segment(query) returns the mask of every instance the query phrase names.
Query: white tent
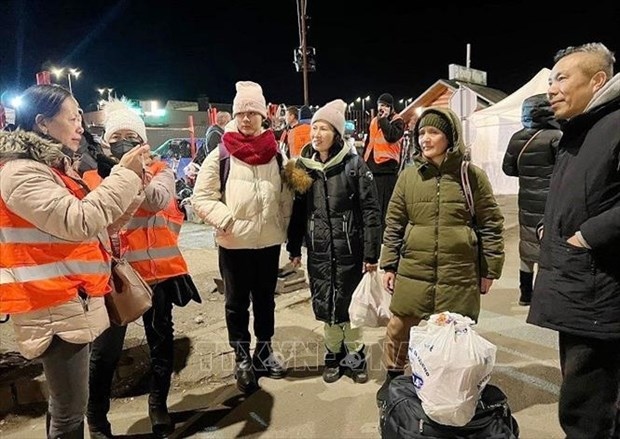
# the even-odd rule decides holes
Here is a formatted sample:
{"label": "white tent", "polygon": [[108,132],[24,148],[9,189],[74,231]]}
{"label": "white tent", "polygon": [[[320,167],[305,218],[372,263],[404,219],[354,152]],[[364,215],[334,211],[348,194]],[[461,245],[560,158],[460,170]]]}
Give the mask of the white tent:
{"label": "white tent", "polygon": [[513,133],[521,129],[521,112],[523,100],[535,94],[546,93],[548,87],[549,69],[543,68],[527,83],[513,93],[492,106],[476,112],[471,115],[469,119],[471,128],[473,132],[472,155],[472,162],[481,167],[485,170],[492,184],[495,194],[518,194],[518,179],[514,177],[507,177],[502,170],[502,161],[509,141]]}

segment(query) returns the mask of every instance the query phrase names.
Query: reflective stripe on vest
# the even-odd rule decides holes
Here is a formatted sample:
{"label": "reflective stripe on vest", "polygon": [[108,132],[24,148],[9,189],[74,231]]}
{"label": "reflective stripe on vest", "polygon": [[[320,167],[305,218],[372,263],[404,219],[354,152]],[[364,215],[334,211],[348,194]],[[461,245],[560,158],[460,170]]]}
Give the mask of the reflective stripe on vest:
{"label": "reflective stripe on vest", "polygon": [[110,268],[109,264],[103,261],[86,262],[76,261],[63,261],[54,263],[32,266],[25,266],[9,268],[0,268],[0,285],[8,284],[18,282],[22,283],[49,279],[63,276],[70,276],[75,273],[86,274],[97,274],[109,272]]}
{"label": "reflective stripe on vest", "polygon": [[[122,248],[122,255],[147,282],[161,281],[169,278],[188,273],[186,262],[178,247],[178,238],[184,220],[184,216],[177,206],[176,200],[172,199],[164,210],[157,212],[152,212],[142,208],[138,209],[132,218],[120,233]],[[154,176],[165,168],[159,162],[150,168]]]}
{"label": "reflective stripe on vest", "polygon": [[125,228],[128,230],[153,227],[168,227],[171,231],[177,235],[181,232],[182,224],[178,224],[170,221],[166,218],[162,216],[138,217],[134,216],[128,223]]}
{"label": "reflective stripe on vest", "polygon": [[[0,228],[0,242],[12,243],[35,244],[54,244],[52,243],[65,244],[71,242],[51,235],[38,229],[26,228]],[[80,242],[82,243],[99,243],[98,238],[90,238]]]}
{"label": "reflective stripe on vest", "polygon": [[[379,127],[377,117],[374,117],[371,122],[369,132],[369,142],[364,155],[364,159],[367,163],[372,151],[375,164],[380,164],[392,160],[396,161],[398,164],[400,161],[400,142],[390,143],[385,140],[383,133]],[[397,115],[393,117],[401,117]]]}
{"label": "reflective stripe on vest", "polygon": [[[109,281],[110,275],[110,257],[102,248],[98,239],[92,238],[82,241],[70,241],[59,238],[38,229],[31,223],[11,211],[0,197],[0,313],[14,314],[47,308],[73,300],[79,292],[94,296],[102,296],[110,291]],[[57,170],[53,169],[74,196],[80,199],[87,195],[87,189],[79,183]]]}

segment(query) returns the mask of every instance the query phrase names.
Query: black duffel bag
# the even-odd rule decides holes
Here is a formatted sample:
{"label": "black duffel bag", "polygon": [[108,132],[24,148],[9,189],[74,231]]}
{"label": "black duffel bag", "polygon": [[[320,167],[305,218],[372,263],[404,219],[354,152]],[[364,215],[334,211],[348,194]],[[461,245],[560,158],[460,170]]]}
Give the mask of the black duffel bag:
{"label": "black duffel bag", "polygon": [[519,428],[516,420],[512,415],[505,393],[495,385],[487,384],[484,388],[474,416],[470,422],[464,426],[459,427],[442,425],[430,419],[425,413],[410,376],[404,375],[395,378],[391,381],[388,392],[388,397],[381,408],[380,427],[382,439],[519,439]]}

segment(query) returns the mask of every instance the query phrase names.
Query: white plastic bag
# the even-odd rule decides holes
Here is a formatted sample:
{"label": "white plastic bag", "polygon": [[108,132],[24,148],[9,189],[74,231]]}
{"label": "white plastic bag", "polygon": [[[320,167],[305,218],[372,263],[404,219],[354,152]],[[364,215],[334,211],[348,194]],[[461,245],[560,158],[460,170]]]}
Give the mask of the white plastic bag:
{"label": "white plastic bag", "polygon": [[488,382],[495,363],[496,346],[479,335],[472,327],[475,321],[456,313],[445,312],[432,315],[426,325],[413,327],[410,334],[409,356],[413,381],[425,412],[429,418],[443,425],[462,426],[468,423],[474,416],[477,403],[484,387]]}
{"label": "white plastic bag", "polygon": [[384,288],[381,279],[382,272],[377,271],[367,272],[363,275],[362,279],[354,291],[349,308],[349,314],[351,327],[355,328],[364,326],[369,327],[375,327],[386,326],[392,315],[389,309],[391,298],[389,294]]}

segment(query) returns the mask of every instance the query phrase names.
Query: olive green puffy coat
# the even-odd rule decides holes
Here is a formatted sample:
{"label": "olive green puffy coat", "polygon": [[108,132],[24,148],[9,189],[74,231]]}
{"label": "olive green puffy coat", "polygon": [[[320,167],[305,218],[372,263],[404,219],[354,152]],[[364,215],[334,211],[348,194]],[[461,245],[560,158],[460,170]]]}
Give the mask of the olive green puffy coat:
{"label": "olive green puffy coat", "polygon": [[[413,164],[401,172],[390,201],[386,217],[386,226],[380,265],[382,269],[396,271],[395,287],[390,309],[395,315],[428,318],[431,314],[446,311],[460,313],[477,321],[480,309],[479,277],[495,279],[500,277],[504,261],[503,216],[497,204],[488,178],[482,169],[470,164],[469,177],[474,197],[476,218],[482,241],[482,262],[478,268],[478,240],[471,226],[471,220],[461,183],[460,168],[465,149],[458,119],[455,113],[448,109],[435,107],[426,110],[420,117],[412,135],[418,152]],[[419,152],[418,137],[418,124],[425,112],[439,112],[452,121],[454,146],[449,148],[446,158],[439,167],[425,160]]]}

